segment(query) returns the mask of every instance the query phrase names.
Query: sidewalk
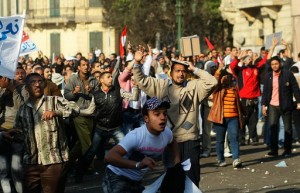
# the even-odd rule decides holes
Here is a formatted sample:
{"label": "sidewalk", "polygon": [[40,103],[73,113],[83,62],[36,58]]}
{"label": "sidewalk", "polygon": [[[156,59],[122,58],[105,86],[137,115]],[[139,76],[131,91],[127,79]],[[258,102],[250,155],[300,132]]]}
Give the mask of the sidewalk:
{"label": "sidewalk", "polygon": [[[204,158],[200,160],[201,166],[201,181],[200,183],[202,192],[225,193],[242,193],[246,192],[257,193],[261,193],[265,192],[272,193],[295,193],[300,192],[300,155],[300,145],[294,145],[292,157],[287,158],[279,156],[274,158],[266,157],[264,155],[268,152],[265,145],[261,144],[257,146],[241,146],[241,159],[243,162],[243,167],[239,169],[234,169],[232,166],[232,158],[226,158],[227,166],[225,167],[216,167],[216,155],[214,152],[210,158]],[[287,167],[276,167],[274,166],[283,160],[287,165]],[[279,150],[279,155],[283,152],[283,148]]]}

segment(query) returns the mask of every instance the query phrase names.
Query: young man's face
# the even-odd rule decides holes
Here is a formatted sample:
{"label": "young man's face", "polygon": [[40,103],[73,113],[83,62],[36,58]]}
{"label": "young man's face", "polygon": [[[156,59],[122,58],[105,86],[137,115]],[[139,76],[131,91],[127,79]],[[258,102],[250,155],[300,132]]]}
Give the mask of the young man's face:
{"label": "young man's face", "polygon": [[1,77],[0,80],[0,87],[3,88],[7,88],[9,84],[9,79],[5,77]]}
{"label": "young man's face", "polygon": [[183,84],[183,83],[186,79],[186,74],[187,74],[185,66],[180,64],[173,64],[175,65],[171,74],[172,79],[173,83],[177,84],[178,85]]}
{"label": "young man's face", "polygon": [[87,61],[81,60],[79,66],[78,65],[78,70],[83,74],[87,74],[89,69],[89,63],[88,65]]}
{"label": "young man's face", "polygon": [[37,76],[32,76],[29,81],[30,82],[26,83],[26,90],[29,92],[30,96],[36,99],[41,98],[43,95],[44,86],[44,82],[41,77]]}
{"label": "young man's face", "polygon": [[96,80],[100,83],[101,83],[100,78],[100,74],[102,73],[95,73],[94,76]]}
{"label": "young man's face", "polygon": [[147,126],[147,127],[151,133],[159,135],[157,134],[159,134],[164,131],[165,128],[167,123],[167,110],[164,108],[160,108],[162,109],[152,110],[148,110],[148,115],[144,115],[144,119]]}
{"label": "young man's face", "polygon": [[16,69],[15,77],[15,81],[19,84],[21,84],[25,83],[26,73],[27,72],[23,69]]}
{"label": "young man's face", "polygon": [[50,68],[46,68],[44,71],[44,78],[50,80],[51,78],[51,73]]}
{"label": "young man's face", "polygon": [[101,70],[101,66],[99,62],[97,62],[96,64],[95,62],[94,71],[100,71]]}
{"label": "young man's face", "polygon": [[103,75],[100,79],[101,84],[107,87],[110,87],[112,84],[112,77],[111,73],[107,73]]}
{"label": "young man's face", "polygon": [[279,61],[275,60],[274,59],[271,63],[271,67],[272,71],[277,72],[281,71],[280,70],[280,65]]}

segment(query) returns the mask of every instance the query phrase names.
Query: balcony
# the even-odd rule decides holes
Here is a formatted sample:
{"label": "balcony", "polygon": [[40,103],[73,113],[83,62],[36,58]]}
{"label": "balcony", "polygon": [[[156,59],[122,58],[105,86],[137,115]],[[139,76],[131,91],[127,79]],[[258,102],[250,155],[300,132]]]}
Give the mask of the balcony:
{"label": "balcony", "polygon": [[47,24],[63,25],[79,23],[83,23],[102,22],[103,17],[102,16],[102,9],[96,8],[85,8],[71,7],[67,7],[65,8],[51,9],[47,8],[43,9],[31,9],[27,10],[26,24],[31,26]]}
{"label": "balcony", "polygon": [[34,25],[51,24],[57,24],[55,25],[62,24],[66,24],[71,22],[71,23],[75,21],[75,8],[73,7],[69,7],[67,8],[51,9],[47,8],[43,9],[31,9],[27,10],[26,23],[30,25]]}

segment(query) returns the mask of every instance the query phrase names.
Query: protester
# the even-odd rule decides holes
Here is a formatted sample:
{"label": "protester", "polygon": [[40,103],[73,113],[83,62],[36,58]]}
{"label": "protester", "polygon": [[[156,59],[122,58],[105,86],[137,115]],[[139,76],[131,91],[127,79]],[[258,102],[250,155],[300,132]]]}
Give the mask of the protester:
{"label": "protester", "polygon": [[[138,50],[135,54],[135,62],[133,70],[134,77],[138,83],[139,88],[151,97],[156,97],[162,100],[162,99],[170,101],[171,105],[170,109],[168,109],[168,120],[172,129],[175,138],[179,145],[181,160],[191,159],[191,169],[186,173],[196,186],[199,186],[200,176],[200,170],[199,159],[200,151],[198,118],[199,116],[199,106],[203,99],[207,97],[212,91],[217,82],[215,78],[207,72],[197,68],[192,65],[187,66],[183,64],[177,63],[173,63],[171,70],[172,84],[169,84],[169,80],[158,79],[144,75],[141,70],[141,61],[143,58],[143,53]],[[189,70],[199,77],[199,79],[195,79],[186,83],[186,77]]]}
{"label": "protester", "polygon": [[300,94],[299,87],[295,78],[291,71],[283,70],[280,59],[276,56],[270,59],[270,61],[272,72],[266,73],[264,81],[264,92],[262,98],[262,111],[265,117],[268,115],[268,122],[270,129],[271,141],[270,152],[268,152],[267,156],[278,156],[278,144],[279,120],[280,116],[282,117],[284,126],[285,133],[284,134],[285,138],[284,143],[284,151],[281,156],[289,157],[292,153],[292,112],[294,108],[293,101],[293,96],[295,97],[297,105],[297,109],[300,109]]}
{"label": "protester", "polygon": [[157,165],[156,160],[161,158],[161,157],[166,147],[174,154],[174,165],[181,163],[178,146],[176,141],[173,137],[171,129],[167,127],[167,111],[170,107],[169,103],[154,97],[146,101],[142,111],[143,111],[144,119],[146,124],[129,132],[122,141],[111,149],[105,157],[105,161],[109,164],[106,169],[103,182],[103,188],[104,192],[109,193],[140,192],[143,190],[142,184],[142,180],[146,172],[150,169],[154,169]]}
{"label": "protester", "polygon": [[43,191],[45,193],[55,193],[64,192],[65,180],[63,174],[67,160],[68,162],[68,151],[64,129],[62,125],[62,117],[74,116],[79,114],[79,108],[75,103],[71,103],[60,97],[44,96],[44,80],[38,73],[32,73],[26,77],[26,88],[30,96],[29,100],[21,106],[17,113],[14,128],[20,128],[24,133],[24,154],[23,158],[24,166],[24,191],[30,193],[38,193]]}
{"label": "protester", "polygon": [[213,104],[210,112],[208,116],[208,120],[212,121],[214,129],[216,133],[216,147],[218,162],[218,166],[222,167],[226,165],[224,154],[224,143],[226,135],[226,130],[228,135],[229,143],[231,149],[233,161],[232,164],[234,168],[240,167],[242,163],[239,157],[240,153],[239,146],[239,140],[238,138],[239,134],[239,130],[242,126],[242,114],[240,100],[238,94],[238,90],[235,84],[235,79],[233,75],[229,66],[227,66],[223,70],[220,64],[219,70],[215,74],[215,76],[218,80],[218,84],[216,89],[213,95]]}

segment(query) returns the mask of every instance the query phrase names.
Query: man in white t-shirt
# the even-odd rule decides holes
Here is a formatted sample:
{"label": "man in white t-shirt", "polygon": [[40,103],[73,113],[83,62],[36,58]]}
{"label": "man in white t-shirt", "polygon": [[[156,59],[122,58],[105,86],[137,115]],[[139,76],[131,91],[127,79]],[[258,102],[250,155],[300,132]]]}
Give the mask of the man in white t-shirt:
{"label": "man in white t-shirt", "polygon": [[140,127],[130,131],[120,143],[112,148],[105,157],[105,160],[108,164],[103,181],[103,189],[105,193],[135,193],[142,192],[143,188],[141,182],[145,174],[149,169],[153,169],[156,165],[156,159],[159,159],[167,147],[171,151],[174,156],[174,164],[180,163],[180,157],[177,143],[173,138],[172,131],[166,126],[167,122],[167,109],[171,107],[168,102],[160,100],[154,97],[145,102],[142,111],[144,118],[145,124]]}

